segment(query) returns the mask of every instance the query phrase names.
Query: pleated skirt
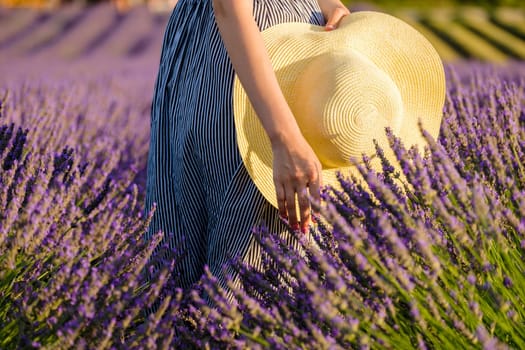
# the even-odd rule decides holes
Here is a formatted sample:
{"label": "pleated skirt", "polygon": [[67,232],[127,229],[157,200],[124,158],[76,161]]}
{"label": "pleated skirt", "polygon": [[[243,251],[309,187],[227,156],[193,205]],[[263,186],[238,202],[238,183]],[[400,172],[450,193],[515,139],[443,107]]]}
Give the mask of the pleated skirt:
{"label": "pleated skirt", "polygon": [[[278,217],[278,212],[260,194],[245,169],[237,147],[232,110],[232,90],[234,71],[216,25],[211,0],[179,0],[168,21],[164,36],[159,68],[154,90],[151,112],[151,134],[147,168],[145,215],[156,204],[152,219],[144,238],[149,239],[160,229],[163,233],[163,242],[182,255],[176,260],[175,271],[181,288],[187,289],[200,279],[206,264],[224,286],[223,265],[233,257],[240,257],[252,265],[260,264],[260,249],[252,234],[253,227],[264,225],[271,231],[281,233],[293,245],[295,240]],[[316,0],[253,0],[253,14],[261,31],[276,24],[286,22],[303,22],[323,24],[324,20]]]}

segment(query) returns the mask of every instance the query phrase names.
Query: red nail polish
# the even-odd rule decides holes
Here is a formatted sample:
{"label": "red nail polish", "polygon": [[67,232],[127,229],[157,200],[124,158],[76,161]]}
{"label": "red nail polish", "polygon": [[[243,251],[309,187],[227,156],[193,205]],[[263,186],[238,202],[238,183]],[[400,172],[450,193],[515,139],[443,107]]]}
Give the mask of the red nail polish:
{"label": "red nail polish", "polygon": [[300,227],[299,228],[299,224],[296,223],[291,226],[294,231],[298,231]]}
{"label": "red nail polish", "polygon": [[302,226],[301,228],[301,232],[304,234],[305,234],[309,231],[308,230],[306,226]]}

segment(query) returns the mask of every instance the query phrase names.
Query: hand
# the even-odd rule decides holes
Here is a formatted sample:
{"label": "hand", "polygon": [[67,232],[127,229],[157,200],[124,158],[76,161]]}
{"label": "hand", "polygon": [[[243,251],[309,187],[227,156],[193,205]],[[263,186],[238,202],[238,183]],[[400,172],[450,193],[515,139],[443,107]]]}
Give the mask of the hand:
{"label": "hand", "polygon": [[[320,199],[320,187],[322,186],[321,165],[317,157],[312,149],[300,132],[296,132],[295,135],[289,133],[285,139],[272,142],[274,183],[275,183],[279,214],[282,218],[287,218],[290,225],[294,230],[298,230],[300,226],[302,232],[306,233],[311,222],[311,215],[310,196],[315,203],[319,203]],[[297,217],[296,204],[296,193],[298,201],[300,217]]]}
{"label": "hand", "polygon": [[325,29],[328,31],[333,30],[337,28],[342,18],[350,13],[347,7],[338,0],[318,0],[319,5],[321,9],[323,15],[326,21]]}

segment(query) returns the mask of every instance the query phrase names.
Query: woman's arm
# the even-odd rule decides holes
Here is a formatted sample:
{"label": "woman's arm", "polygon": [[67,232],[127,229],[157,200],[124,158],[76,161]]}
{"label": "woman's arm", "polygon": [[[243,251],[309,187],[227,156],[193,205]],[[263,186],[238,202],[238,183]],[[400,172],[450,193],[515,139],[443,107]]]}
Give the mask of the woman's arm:
{"label": "woman's arm", "polygon": [[281,92],[256,23],[252,15],[252,0],[213,0],[216,21],[233,66],[254,108],[271,140],[280,139],[291,132],[298,133],[299,129],[291,112]]}
{"label": "woman's arm", "polygon": [[[217,25],[233,66],[272,144],[274,180],[279,211],[280,215],[288,219],[291,226],[298,230],[300,222],[302,231],[305,232],[310,222],[310,203],[308,194],[318,203],[320,199],[321,173],[321,166],[315,154],[302,135],[293,115],[280,89],[258,27],[253,17],[252,12],[253,2],[246,0],[213,0],[214,11]],[[296,216],[295,199],[296,193],[298,197],[300,217]]]}

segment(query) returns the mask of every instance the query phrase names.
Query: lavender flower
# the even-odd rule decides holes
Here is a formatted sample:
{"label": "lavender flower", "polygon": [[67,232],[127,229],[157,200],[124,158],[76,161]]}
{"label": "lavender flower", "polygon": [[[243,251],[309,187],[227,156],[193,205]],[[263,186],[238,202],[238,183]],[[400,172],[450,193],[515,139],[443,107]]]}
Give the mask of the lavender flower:
{"label": "lavender flower", "polygon": [[[304,240],[296,251],[277,235],[259,227],[253,233],[262,248],[263,270],[257,270],[237,259],[227,268],[235,270],[240,278],[222,287],[208,270],[196,287],[186,293],[179,289],[174,267],[181,252],[168,248],[160,231],[149,242],[141,239],[150,221],[143,213],[149,114],[157,50],[148,51],[147,40],[126,42],[125,33],[161,29],[164,18],[150,19],[142,10],[124,15],[96,8],[74,16],[96,17],[113,36],[103,41],[97,28],[77,27],[67,39],[49,44],[55,51],[52,62],[46,60],[46,45],[36,45],[31,61],[20,56],[38,37],[23,42],[1,41],[2,63],[0,93],[0,330],[0,348],[95,348],[99,349],[186,348],[316,349],[441,348],[525,348],[525,287],[523,254],[525,245],[525,95],[524,64],[516,63],[501,67],[468,62],[446,66],[448,88],[440,139],[427,138],[429,145],[425,153],[406,148],[389,130],[385,130],[401,168],[396,170],[384,156],[386,150],[376,149],[383,166],[380,172],[371,171],[369,157],[360,162],[361,178],[339,174],[340,190],[325,188],[317,228],[311,231],[313,245]],[[51,19],[43,15],[26,15],[24,22],[38,27]],[[3,31],[15,34],[20,26],[11,20]],[[132,16],[143,16],[136,28]],[[154,42],[160,48],[159,34]]]}

